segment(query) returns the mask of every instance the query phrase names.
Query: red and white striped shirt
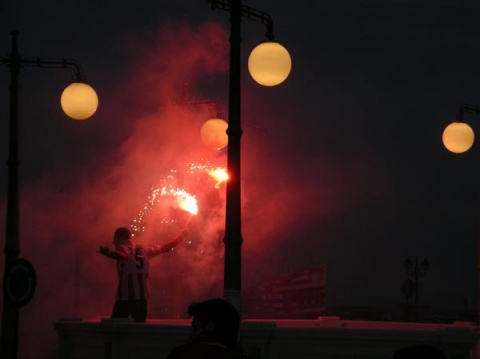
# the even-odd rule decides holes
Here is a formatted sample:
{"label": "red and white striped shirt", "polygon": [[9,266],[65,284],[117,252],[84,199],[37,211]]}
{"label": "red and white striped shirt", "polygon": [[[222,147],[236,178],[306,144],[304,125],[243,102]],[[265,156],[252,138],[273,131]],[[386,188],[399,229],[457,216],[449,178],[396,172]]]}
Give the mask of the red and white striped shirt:
{"label": "red and white striped shirt", "polygon": [[121,250],[127,254],[127,260],[117,260],[117,268],[119,279],[116,299],[123,300],[131,300],[148,299],[149,294],[148,287],[149,263],[149,259],[152,255],[150,248],[137,245],[120,245],[118,249]]}
{"label": "red and white striped shirt", "polygon": [[127,241],[122,244],[117,243],[114,250],[103,249],[100,253],[110,258],[117,260],[117,268],[119,279],[117,292],[116,296],[117,300],[131,300],[148,299],[149,295],[148,287],[149,263],[149,259],[154,257],[162,253],[167,253],[180,243],[187,232],[184,231],[172,241],[163,245],[148,246],[136,245],[131,241]]}

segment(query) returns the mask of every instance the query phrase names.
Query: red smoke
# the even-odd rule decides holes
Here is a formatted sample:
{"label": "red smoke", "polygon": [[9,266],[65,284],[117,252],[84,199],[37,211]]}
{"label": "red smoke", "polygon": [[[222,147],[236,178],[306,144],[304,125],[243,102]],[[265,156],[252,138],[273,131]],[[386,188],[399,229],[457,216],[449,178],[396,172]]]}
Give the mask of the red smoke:
{"label": "red smoke", "polygon": [[[43,176],[27,182],[22,189],[21,224],[21,239],[22,256],[31,260],[37,270],[38,284],[33,301],[21,311],[21,343],[39,342],[39,334],[55,351],[57,340],[51,324],[62,317],[74,316],[86,319],[109,317],[114,298],[117,278],[114,262],[95,253],[99,245],[110,244],[115,227],[129,225],[143,207],[151,189],[175,170],[175,181],[199,197],[199,215],[190,220],[177,212],[171,214],[174,222],[164,225],[151,218],[144,235],[137,238],[138,243],[165,243],[188,222],[191,243],[184,243],[174,251],[152,260],[150,318],[184,316],[187,303],[205,297],[221,295],[225,188],[215,189],[204,178],[196,179],[184,172],[189,162],[197,162],[226,167],[226,151],[212,152],[201,144],[199,131],[204,119],[213,115],[208,107],[190,107],[188,103],[218,100],[226,118],[228,86],[228,33],[218,24],[206,23],[194,28],[173,20],[163,25],[157,33],[133,34],[127,38],[126,48],[131,63],[110,87],[97,89],[100,97],[99,111],[72,140],[83,144],[83,163],[64,163],[44,172]],[[317,221],[347,205],[337,199],[348,197],[347,178],[326,170],[332,163],[325,158],[309,158],[296,149],[302,140],[293,138],[300,130],[287,114],[294,112],[286,101],[275,109],[257,100],[251,82],[246,81],[242,91],[244,127],[242,169],[244,260],[250,270],[244,269],[244,287],[252,285],[254,280],[284,269],[282,244],[296,239],[295,232],[305,222]],[[350,175],[362,177],[365,170],[360,163],[345,168]],[[39,358],[36,346],[21,346],[22,356]],[[320,236],[302,243],[314,251],[323,243]],[[322,258],[310,257],[303,264],[322,263]]]}

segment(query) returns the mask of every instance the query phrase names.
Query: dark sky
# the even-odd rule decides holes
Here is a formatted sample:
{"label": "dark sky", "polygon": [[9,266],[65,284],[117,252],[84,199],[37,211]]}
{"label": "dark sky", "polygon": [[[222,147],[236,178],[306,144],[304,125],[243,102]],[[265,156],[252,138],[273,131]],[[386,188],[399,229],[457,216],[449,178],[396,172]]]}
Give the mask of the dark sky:
{"label": "dark sky", "polygon": [[[403,261],[407,258],[429,259],[432,268],[421,282],[421,303],[444,308],[477,307],[477,243],[479,236],[480,151],[476,145],[465,155],[452,155],[443,148],[440,137],[445,126],[455,118],[459,103],[479,104],[480,72],[480,4],[464,0],[388,1],[304,1],[292,3],[266,0],[243,3],[269,13],[274,21],[276,38],[290,50],[294,69],[285,83],[275,88],[262,88],[252,81],[246,68],[247,55],[266,32],[260,23],[243,20],[242,99],[242,164],[244,288],[254,285],[256,280],[321,264],[327,264],[327,305],[366,305],[391,307],[404,301],[400,288],[405,276]],[[228,14],[220,10],[213,12],[206,1],[190,0],[178,1],[6,1],[0,2],[0,57],[9,55],[11,29],[20,30],[19,47],[22,55],[74,59],[82,64],[88,80],[100,97],[99,111],[89,120],[80,123],[66,118],[59,106],[59,95],[71,78],[69,70],[23,68],[21,74],[21,254],[36,266],[39,286],[32,302],[22,310],[23,341],[38,335],[31,328],[51,328],[51,323],[62,316],[107,317],[113,301],[115,278],[114,264],[95,254],[98,244],[109,244],[114,228],[130,224],[147,200],[151,188],[166,180],[174,168],[181,174],[187,162],[225,166],[225,152],[210,152],[199,143],[199,128],[209,109],[192,109],[179,104],[186,83],[190,102],[216,101],[226,117],[228,93]],[[205,294],[205,288],[217,282],[222,268],[218,262],[217,233],[223,229],[224,187],[215,192],[200,180],[184,175],[201,202],[199,215],[190,221],[192,246],[153,263],[152,293],[166,299],[176,291],[187,293],[186,301]],[[7,160],[8,96],[9,68],[2,66],[0,73],[0,156]],[[151,224],[141,243],[168,240],[156,234],[171,235],[188,220],[177,213],[173,225]],[[7,166],[0,167],[1,213],[5,212]],[[475,130],[480,130],[479,118],[472,114],[466,117]],[[166,275],[176,269],[181,278],[177,282]]]}

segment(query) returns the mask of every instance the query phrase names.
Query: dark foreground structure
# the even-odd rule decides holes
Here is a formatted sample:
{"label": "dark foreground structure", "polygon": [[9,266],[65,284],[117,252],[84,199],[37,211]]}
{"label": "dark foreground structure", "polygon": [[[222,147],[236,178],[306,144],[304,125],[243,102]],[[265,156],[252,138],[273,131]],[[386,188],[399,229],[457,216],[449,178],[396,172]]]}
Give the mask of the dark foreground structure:
{"label": "dark foreground structure", "polygon": [[[396,349],[418,344],[432,345],[444,351],[448,359],[480,359],[477,347],[478,335],[476,325],[468,322],[455,322],[451,324],[410,323],[392,322],[375,322],[348,320],[342,320],[337,317],[320,317],[315,320],[246,320],[242,322],[241,333],[241,346],[250,359],[324,358],[329,359],[390,359]],[[190,331],[191,321],[187,319],[169,320],[150,320],[144,324],[122,319],[85,320],[70,318],[57,321],[54,325],[59,337],[59,359],[66,359],[129,359],[133,358],[152,359],[164,358],[173,348],[186,342]]]}

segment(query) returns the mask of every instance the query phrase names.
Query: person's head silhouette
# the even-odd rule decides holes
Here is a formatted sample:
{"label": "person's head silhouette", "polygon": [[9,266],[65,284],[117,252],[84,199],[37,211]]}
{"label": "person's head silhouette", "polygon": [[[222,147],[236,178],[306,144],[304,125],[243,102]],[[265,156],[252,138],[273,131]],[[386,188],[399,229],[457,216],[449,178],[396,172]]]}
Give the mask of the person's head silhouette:
{"label": "person's head silhouette", "polygon": [[425,344],[417,344],[419,345],[414,345],[397,349],[393,354],[393,359],[446,359],[445,353],[441,350],[431,345]]}
{"label": "person's head silhouette", "polygon": [[188,313],[192,318],[192,333],[191,337],[192,341],[203,341],[205,340],[214,341],[232,348],[236,346],[237,342],[240,320],[239,314],[235,307],[224,299],[211,299],[201,302],[193,302],[188,308]]}

